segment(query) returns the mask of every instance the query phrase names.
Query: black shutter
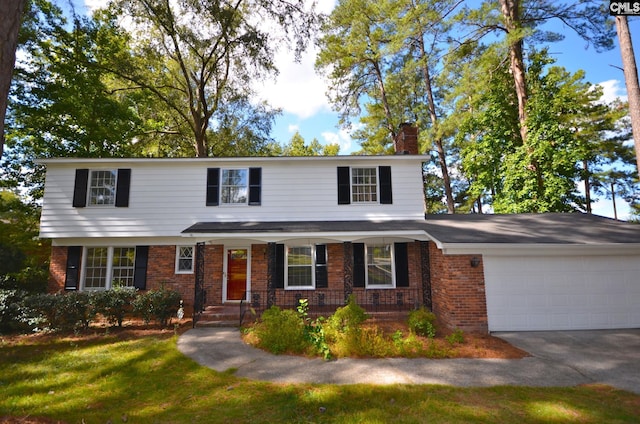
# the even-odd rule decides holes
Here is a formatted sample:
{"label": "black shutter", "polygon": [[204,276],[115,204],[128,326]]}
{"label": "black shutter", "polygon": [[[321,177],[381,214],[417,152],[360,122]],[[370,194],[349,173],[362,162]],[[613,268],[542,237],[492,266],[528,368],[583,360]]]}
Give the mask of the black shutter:
{"label": "black shutter", "polygon": [[131,176],[131,169],[118,169],[115,204],[115,207],[128,207],[129,205],[130,182]]}
{"label": "black shutter", "polygon": [[274,287],[278,289],[284,289],[285,259],[284,244],[276,244],[276,261],[275,278]]}
{"label": "black shutter", "polygon": [[391,171],[391,166],[380,166],[379,169],[380,198],[380,204],[392,204],[392,194]]}
{"label": "black shutter", "polygon": [[82,250],[82,246],[69,246],[67,252],[66,274],[65,277],[65,290],[78,290],[79,286],[79,277],[81,258]]}
{"label": "black shutter", "polygon": [[315,270],[316,288],[328,288],[327,256],[327,252],[326,245],[316,245],[316,265]]}
{"label": "black shutter", "polygon": [[261,205],[261,168],[249,168],[249,198],[248,205]]}
{"label": "black shutter", "polygon": [[149,246],[136,246],[135,258],[134,277],[134,287],[138,289],[142,290],[146,289],[147,269]]}
{"label": "black shutter", "polygon": [[354,260],[353,271],[353,287],[365,287],[365,245],[362,243],[353,243],[353,256]]}
{"label": "black shutter", "polygon": [[206,199],[206,206],[219,206],[219,191],[220,169],[218,168],[207,168],[207,176]]}
{"label": "black shutter", "polygon": [[89,169],[76,169],[75,177],[75,181],[72,206],[80,208],[86,206]]}
{"label": "black shutter", "polygon": [[409,280],[408,257],[408,247],[407,243],[395,243],[394,247],[395,261],[396,287],[409,287]]}
{"label": "black shutter", "polygon": [[338,200],[338,204],[350,204],[350,199],[351,195],[350,190],[350,167],[337,167],[337,182]]}

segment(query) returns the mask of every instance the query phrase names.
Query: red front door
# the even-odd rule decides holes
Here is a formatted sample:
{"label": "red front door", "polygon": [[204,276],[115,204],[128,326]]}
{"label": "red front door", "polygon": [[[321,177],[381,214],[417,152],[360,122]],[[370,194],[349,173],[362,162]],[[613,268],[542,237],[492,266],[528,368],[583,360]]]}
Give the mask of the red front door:
{"label": "red front door", "polygon": [[227,293],[226,300],[242,300],[247,287],[248,249],[227,249]]}

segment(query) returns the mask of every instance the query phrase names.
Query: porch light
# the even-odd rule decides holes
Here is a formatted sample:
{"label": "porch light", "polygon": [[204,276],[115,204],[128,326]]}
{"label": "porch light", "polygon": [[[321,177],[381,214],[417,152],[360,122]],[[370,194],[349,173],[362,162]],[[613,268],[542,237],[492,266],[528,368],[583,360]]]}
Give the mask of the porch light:
{"label": "porch light", "polygon": [[478,257],[475,256],[471,258],[470,263],[471,267],[475,268],[479,266],[481,261],[482,260]]}

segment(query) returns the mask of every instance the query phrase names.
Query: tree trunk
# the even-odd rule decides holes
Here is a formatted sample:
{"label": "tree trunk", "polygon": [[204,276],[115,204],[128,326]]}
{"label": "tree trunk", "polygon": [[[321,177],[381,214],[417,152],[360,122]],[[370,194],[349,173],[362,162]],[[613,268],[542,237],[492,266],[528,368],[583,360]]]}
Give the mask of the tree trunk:
{"label": "tree trunk", "polygon": [[585,196],[586,212],[591,215],[592,211],[592,207],[591,203],[592,203],[590,192],[591,188],[590,179],[591,174],[590,174],[587,160],[583,160],[583,164],[585,172],[584,180]]}
{"label": "tree trunk", "polygon": [[450,177],[446,160],[446,153],[441,138],[437,133],[438,121],[436,112],[431,80],[426,54],[426,50],[424,45],[424,41],[420,38],[419,42],[423,63],[422,69],[428,100],[428,108],[434,135],[434,142],[438,155],[438,159],[443,178],[447,208],[447,212],[451,214],[455,213],[455,204],[452,190]]}
{"label": "tree trunk", "polygon": [[0,158],[2,157],[5,138],[4,129],[4,124],[9,92],[15,63],[16,51],[22,15],[24,10],[25,0],[0,0]]}
{"label": "tree trunk", "polygon": [[523,145],[527,145],[527,136],[526,117],[527,119],[526,106],[528,95],[526,81],[526,74],[523,56],[523,45],[522,36],[516,33],[521,29],[521,25],[519,13],[519,0],[500,0],[501,10],[505,20],[505,25],[507,32],[507,37],[511,37],[509,43],[510,69],[514,79],[515,88],[518,101],[518,113],[520,128],[520,133]]}
{"label": "tree trunk", "polygon": [[640,87],[632,41],[628,25],[628,21],[626,16],[616,16],[616,27],[622,58],[630,115],[636,155],[636,159],[639,176],[640,176]]}

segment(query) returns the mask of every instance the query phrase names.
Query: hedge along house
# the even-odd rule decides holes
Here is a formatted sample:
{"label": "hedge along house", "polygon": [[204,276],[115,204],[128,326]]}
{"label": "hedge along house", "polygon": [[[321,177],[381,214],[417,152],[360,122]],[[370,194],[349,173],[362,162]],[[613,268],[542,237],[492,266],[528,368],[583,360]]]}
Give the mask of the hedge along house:
{"label": "hedge along house", "polygon": [[[207,306],[246,301],[260,310],[274,304],[293,308],[300,298],[308,298],[313,308],[330,309],[342,305],[349,294],[355,295],[359,304],[375,311],[424,305],[433,310],[447,326],[482,332],[509,329],[545,329],[550,326],[605,328],[640,326],[638,282],[640,250],[640,227],[589,217],[589,226],[603,228],[575,241],[565,229],[551,244],[544,239],[523,237],[536,222],[535,231],[542,231],[546,221],[564,220],[565,215],[513,216],[424,216],[422,173],[423,156],[417,154],[417,131],[405,124],[396,142],[397,155],[373,156],[157,159],[49,159],[41,161],[47,168],[40,237],[52,239],[49,290],[107,290],[116,282],[144,290],[165,286],[181,293],[186,305],[197,313]],[[595,297],[610,283],[581,285],[582,274],[573,271],[591,261],[606,266],[599,279],[615,278],[616,298],[607,300],[606,320],[585,318],[583,309],[568,309],[557,299],[570,299],[575,295]],[[552,278],[564,278],[565,293],[557,293]],[[540,272],[551,265],[558,271],[552,277]],[[610,261],[623,250],[627,253],[622,261]],[[517,275],[520,267],[528,266],[528,276]],[[571,318],[545,319],[556,312]],[[553,262],[560,257],[570,258],[559,264]],[[544,302],[551,302],[549,309],[539,307]],[[554,225],[553,231],[565,228]]]}

